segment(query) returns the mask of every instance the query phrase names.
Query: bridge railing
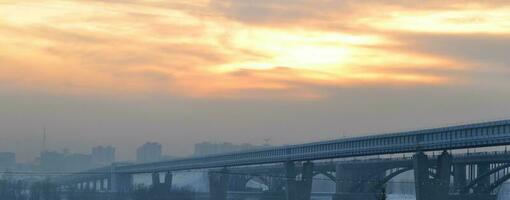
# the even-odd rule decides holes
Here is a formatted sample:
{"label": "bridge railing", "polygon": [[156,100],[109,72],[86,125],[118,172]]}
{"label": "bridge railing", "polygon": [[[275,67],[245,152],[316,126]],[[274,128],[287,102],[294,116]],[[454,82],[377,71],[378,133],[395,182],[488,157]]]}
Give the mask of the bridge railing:
{"label": "bridge railing", "polygon": [[510,120],[499,121],[423,130],[360,137],[286,146],[216,155],[181,159],[159,162],[115,167],[115,171],[119,173],[133,173],[163,171],[170,171],[225,167],[262,164],[292,161],[321,160],[326,159],[341,158],[387,154],[404,153],[419,151],[431,151],[449,149],[455,149],[479,147],[503,145],[510,144]]}

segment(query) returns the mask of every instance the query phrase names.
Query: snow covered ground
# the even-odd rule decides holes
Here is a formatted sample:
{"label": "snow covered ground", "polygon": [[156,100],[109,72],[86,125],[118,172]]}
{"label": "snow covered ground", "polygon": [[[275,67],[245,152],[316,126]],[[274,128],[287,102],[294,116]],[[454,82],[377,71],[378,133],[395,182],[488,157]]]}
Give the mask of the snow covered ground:
{"label": "snow covered ground", "polygon": [[498,195],[497,200],[506,200],[510,199],[510,182],[507,181],[507,182],[503,184],[499,191]]}

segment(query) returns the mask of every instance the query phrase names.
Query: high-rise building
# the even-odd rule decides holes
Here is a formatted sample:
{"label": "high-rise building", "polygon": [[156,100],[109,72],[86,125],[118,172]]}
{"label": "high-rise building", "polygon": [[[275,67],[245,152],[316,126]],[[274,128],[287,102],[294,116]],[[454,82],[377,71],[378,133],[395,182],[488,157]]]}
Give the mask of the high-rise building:
{"label": "high-rise building", "polygon": [[141,163],[148,162],[153,162],[161,160],[162,156],[162,148],[161,144],[154,142],[148,142],[137,149],[136,155],[137,157],[137,162]]}
{"label": "high-rise building", "polygon": [[115,148],[111,146],[97,146],[93,148],[92,147],[92,152],[91,157],[93,165],[97,167],[109,165],[114,162],[115,162]]}
{"label": "high-rise building", "polygon": [[263,145],[259,146],[246,143],[238,145],[239,144],[225,143],[216,143],[205,142],[201,143],[195,144],[194,156],[198,156],[216,154],[227,153],[246,150],[250,150],[260,148],[267,147],[267,145]]}
{"label": "high-rise building", "polygon": [[9,169],[14,167],[16,163],[16,154],[11,152],[0,152],[0,169],[5,170],[5,169]]}

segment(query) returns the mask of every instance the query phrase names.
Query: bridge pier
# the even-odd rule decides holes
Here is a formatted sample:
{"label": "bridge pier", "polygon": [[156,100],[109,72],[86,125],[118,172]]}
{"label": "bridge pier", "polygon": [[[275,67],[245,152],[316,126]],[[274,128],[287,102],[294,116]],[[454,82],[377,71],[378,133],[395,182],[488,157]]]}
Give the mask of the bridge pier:
{"label": "bridge pier", "polygon": [[467,184],[467,174],[466,176],[467,169],[467,165],[465,164],[455,164],[454,167],[453,176],[454,186],[456,190],[460,190],[466,186]]}
{"label": "bridge pier", "polygon": [[302,171],[301,175],[302,175],[300,180],[297,179],[297,171],[296,166],[294,162],[285,162],[286,192],[286,200],[311,200],[311,192],[313,180],[313,171],[314,163],[308,161],[303,164]]}
{"label": "bridge pier", "polygon": [[173,173],[171,172],[167,172],[165,175],[164,179],[164,183],[165,189],[166,187],[169,191],[170,190],[172,189],[173,177]]}
{"label": "bridge pier", "polygon": [[116,193],[126,193],[132,191],[133,176],[130,174],[128,174],[112,173],[111,177],[108,180],[108,186],[109,192]]}
{"label": "bridge pier", "polygon": [[209,172],[209,190],[210,200],[227,200],[227,194],[229,179],[228,171],[225,167],[221,172],[212,172],[214,171]]}
{"label": "bridge pier", "polygon": [[308,161],[303,164],[302,175],[301,181],[299,182],[298,183],[298,187],[299,191],[298,192],[299,196],[298,200],[309,200],[311,199],[311,195],[313,180],[313,175],[314,165],[312,162]]}
{"label": "bridge pier", "polygon": [[97,180],[93,180],[92,182],[91,180],[91,191],[97,191]]}
{"label": "bridge pier", "polygon": [[152,186],[153,188],[157,188],[159,187],[161,182],[160,181],[160,174],[159,172],[155,172],[151,174],[152,176]]}
{"label": "bridge pier", "polygon": [[430,164],[427,155],[426,156],[423,152],[419,152],[414,155],[414,158],[413,163],[415,182],[415,188],[416,200],[433,200],[433,198],[431,194],[434,192],[431,187],[432,184],[429,176],[429,172]]}
{"label": "bridge pier", "polygon": [[296,176],[297,174],[295,164],[294,162],[286,162],[285,165],[285,174],[286,180],[285,178],[286,184],[286,188],[285,186],[286,192],[286,200],[296,200],[296,194],[297,190],[296,185]]}
{"label": "bridge pier", "polygon": [[430,168],[434,166],[429,160],[427,156],[422,152],[416,153],[414,159],[413,163],[415,180],[415,186],[416,200],[445,200],[449,199],[449,192],[450,180],[452,161],[452,156],[448,152],[444,151],[438,158],[436,166],[436,175],[431,177]]}
{"label": "bridge pier", "polygon": [[434,183],[436,196],[436,200],[447,200],[449,197],[449,192],[451,179],[452,165],[453,158],[451,154],[450,155],[447,151],[443,151],[443,152],[438,158],[437,162],[436,175]]}
{"label": "bridge pier", "polygon": [[104,179],[100,179],[99,184],[99,191],[104,191],[105,188]]}

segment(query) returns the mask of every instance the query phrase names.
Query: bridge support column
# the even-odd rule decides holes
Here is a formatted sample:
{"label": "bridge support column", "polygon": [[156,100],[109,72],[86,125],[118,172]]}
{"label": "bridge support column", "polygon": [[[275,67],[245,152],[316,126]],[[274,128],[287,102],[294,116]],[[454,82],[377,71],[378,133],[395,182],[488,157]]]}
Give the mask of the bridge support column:
{"label": "bridge support column", "polygon": [[453,157],[447,151],[443,151],[443,153],[438,157],[437,170],[436,169],[437,176],[436,176],[434,184],[435,188],[435,194],[437,195],[436,200],[444,200],[448,199],[449,195],[450,181],[451,181],[452,163]]}
{"label": "bridge support column", "polygon": [[103,191],[106,189],[105,186],[105,179],[101,179],[100,182],[100,187],[99,185],[100,189],[98,190]]}
{"label": "bridge support column", "polygon": [[429,176],[429,170],[430,164],[427,155],[426,156],[423,152],[419,152],[415,154],[414,158],[413,163],[415,182],[415,186],[416,200],[434,200],[432,196],[434,192],[432,189],[432,182]]}
{"label": "bridge support column", "polygon": [[131,174],[127,174],[113,173],[109,179],[108,180],[108,185],[110,192],[115,193],[127,193],[131,191],[132,190],[132,186],[133,178]]}
{"label": "bridge support column", "polygon": [[224,169],[220,172],[209,172],[209,186],[210,200],[227,200],[227,193],[229,180],[228,169]]}
{"label": "bridge support column", "polygon": [[429,170],[432,166],[427,156],[423,152],[419,152],[415,154],[413,165],[414,165],[415,185],[416,196],[416,200],[445,200],[449,199],[449,192],[450,180],[452,164],[452,156],[445,150],[438,158],[436,166],[436,172],[435,177],[431,178]]}
{"label": "bridge support column", "polygon": [[156,172],[152,173],[152,186],[153,188],[157,188],[159,187],[161,182],[160,181],[160,174],[159,172]]}
{"label": "bridge support column", "polygon": [[311,192],[313,180],[313,172],[314,164],[309,161],[303,164],[302,169],[302,175],[300,180],[297,179],[297,170],[294,162],[289,162],[285,163],[286,191],[286,200],[310,200],[311,196]]}
{"label": "bridge support column", "polygon": [[303,164],[302,178],[298,184],[298,190],[299,188],[298,195],[299,195],[298,200],[309,200],[311,199],[311,195],[313,180],[313,176],[314,164],[309,161]]}
{"label": "bridge support column", "polygon": [[93,180],[91,183],[91,191],[97,191],[97,180]]}
{"label": "bridge support column", "polygon": [[466,177],[467,168],[466,164],[455,164],[454,167],[454,187],[458,190],[459,190],[466,186],[467,182],[467,175]]}
{"label": "bridge support column", "polygon": [[296,174],[297,176],[295,164],[294,162],[286,162],[285,165],[286,189],[286,199],[289,200],[296,200],[296,195],[297,191],[296,184]]}
{"label": "bridge support column", "polygon": [[173,179],[173,174],[172,172],[168,172],[165,174],[164,183],[165,188],[167,188],[167,190],[171,191],[172,187]]}

